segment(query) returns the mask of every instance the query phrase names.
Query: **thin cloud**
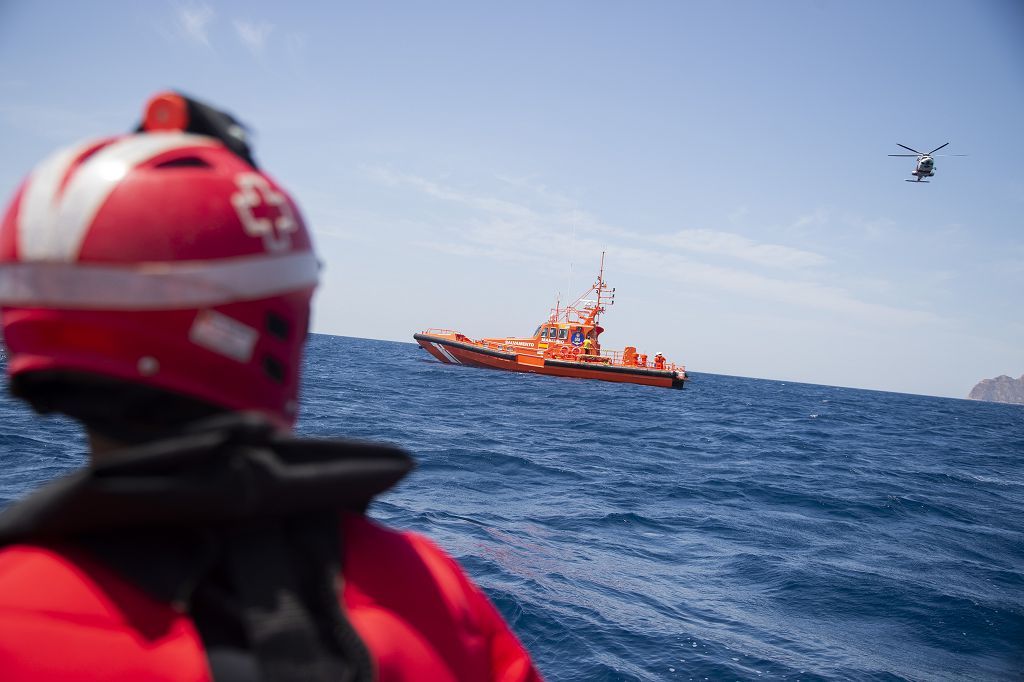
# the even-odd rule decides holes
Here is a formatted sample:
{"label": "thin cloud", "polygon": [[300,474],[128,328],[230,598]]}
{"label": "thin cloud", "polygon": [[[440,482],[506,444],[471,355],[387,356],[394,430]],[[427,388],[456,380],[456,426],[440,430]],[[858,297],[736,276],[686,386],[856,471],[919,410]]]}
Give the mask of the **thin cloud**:
{"label": "thin cloud", "polygon": [[798,230],[809,227],[818,227],[827,224],[829,217],[829,212],[820,208],[811,213],[803,215],[793,222],[791,229]]}
{"label": "thin cloud", "polygon": [[[433,226],[421,232],[442,236],[419,246],[455,255],[541,262],[561,262],[581,251],[597,251],[612,247],[623,269],[691,286],[704,286],[747,297],[822,310],[863,319],[884,320],[893,324],[921,324],[937,322],[942,319],[925,311],[863,301],[840,285],[769,275],[742,266],[786,269],[819,268],[829,262],[819,254],[781,245],[760,243],[734,233],[709,230],[683,230],[668,234],[650,235],[603,224],[584,212],[559,209],[542,210],[487,196],[478,196],[422,178],[376,169],[372,175],[384,184],[411,188],[423,194],[471,209],[471,214],[458,225]],[[712,255],[735,264],[710,263],[694,256]]]}
{"label": "thin cloud", "polygon": [[815,267],[826,263],[827,259],[819,254],[782,245],[758,243],[741,235],[727,232],[702,229],[680,230],[674,234],[655,238],[659,243],[679,250],[726,257],[748,262],[767,267],[794,268]]}
{"label": "thin cloud", "polygon": [[241,20],[234,20],[233,24],[238,37],[241,41],[254,55],[258,55],[262,54],[266,47],[270,35],[274,29],[274,25],[264,21],[258,23]]}
{"label": "thin cloud", "polygon": [[[675,249],[697,253],[710,254],[741,260],[769,267],[794,268],[823,265],[828,260],[819,254],[782,245],[759,243],[734,233],[703,229],[683,230],[670,234],[644,238]],[[384,169],[376,169],[373,176],[387,184],[413,187],[430,196],[488,212],[541,220],[541,216],[532,209],[505,200],[471,195],[416,176],[395,173]],[[602,224],[586,212],[562,210],[550,213],[546,219],[556,225],[568,225],[591,233],[599,232],[605,235],[626,238],[641,238],[637,234]]]}
{"label": "thin cloud", "polygon": [[567,207],[572,207],[575,203],[572,199],[560,193],[553,191],[545,185],[536,183],[531,177],[515,177],[507,175],[495,175],[494,177],[501,182],[513,188],[525,191],[531,194],[551,203]]}
{"label": "thin cloud", "polygon": [[[636,247],[629,244],[645,243],[643,239],[636,237],[612,244],[594,238],[570,239],[563,230],[553,232],[545,225],[496,219],[459,232],[462,241],[454,242],[434,241],[421,246],[451,254],[484,257],[490,255],[502,260],[549,261],[561,263],[580,251],[598,251],[611,246],[623,270],[687,285],[708,287],[733,294],[785,304],[812,308],[864,319],[883,320],[894,325],[935,323],[939,318],[927,312],[862,301],[842,287],[786,278],[772,277],[736,267],[709,264],[667,248]],[[506,240],[508,234],[515,234],[515,240]],[[496,243],[502,244],[501,250],[493,249]]]}
{"label": "thin cloud", "polygon": [[179,33],[190,41],[209,47],[210,43],[209,33],[211,25],[217,15],[211,6],[203,4],[190,4],[178,7],[177,12],[177,21]]}
{"label": "thin cloud", "polygon": [[843,222],[851,227],[864,238],[877,241],[894,232],[897,227],[897,223],[889,218],[880,218],[868,219],[861,217],[848,215],[843,217]]}
{"label": "thin cloud", "polygon": [[472,208],[493,213],[526,217],[537,217],[533,210],[515,203],[495,198],[476,196],[455,190],[426,179],[410,175],[395,173],[386,169],[377,168],[370,171],[371,177],[384,184],[391,186],[406,186],[414,188],[426,195]]}

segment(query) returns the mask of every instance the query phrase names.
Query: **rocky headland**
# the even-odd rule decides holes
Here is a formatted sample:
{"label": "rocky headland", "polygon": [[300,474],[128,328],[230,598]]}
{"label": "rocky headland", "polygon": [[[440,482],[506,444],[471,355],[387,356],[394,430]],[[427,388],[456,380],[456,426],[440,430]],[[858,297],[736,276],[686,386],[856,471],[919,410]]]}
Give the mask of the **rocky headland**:
{"label": "rocky headland", "polygon": [[1008,403],[1024,404],[1024,374],[1018,380],[1006,375],[1002,375],[997,377],[980,381],[970,392],[968,399]]}

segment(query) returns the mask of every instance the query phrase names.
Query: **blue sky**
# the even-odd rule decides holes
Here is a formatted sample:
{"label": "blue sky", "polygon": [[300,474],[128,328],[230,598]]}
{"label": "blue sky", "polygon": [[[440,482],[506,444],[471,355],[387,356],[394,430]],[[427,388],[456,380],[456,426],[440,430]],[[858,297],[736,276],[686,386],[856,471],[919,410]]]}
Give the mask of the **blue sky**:
{"label": "blue sky", "polygon": [[[618,301],[605,317],[605,348],[633,345],[707,372],[961,397],[981,378],[1024,372],[1024,133],[1024,5],[1010,1],[565,2],[465,3],[93,2],[39,3],[5,0],[0,2],[0,190],[7,198],[35,163],[58,146],[132,127],[147,96],[161,89],[177,88],[233,112],[257,131],[257,159],[298,198],[327,266],[316,304],[314,331],[404,341],[428,326],[455,328],[477,337],[530,333],[560,294],[578,294],[595,274],[602,249]],[[905,184],[914,159],[889,158],[900,142],[925,151],[946,142],[965,158],[939,158],[931,185]]]}

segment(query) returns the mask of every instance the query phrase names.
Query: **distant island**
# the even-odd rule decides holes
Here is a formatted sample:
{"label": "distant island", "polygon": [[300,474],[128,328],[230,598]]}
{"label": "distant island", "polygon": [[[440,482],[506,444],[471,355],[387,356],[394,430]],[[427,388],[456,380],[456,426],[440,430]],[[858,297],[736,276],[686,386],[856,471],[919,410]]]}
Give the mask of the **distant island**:
{"label": "distant island", "polygon": [[1024,404],[1024,374],[1018,380],[1006,375],[1002,375],[997,377],[980,381],[970,392],[968,399],[1008,403]]}

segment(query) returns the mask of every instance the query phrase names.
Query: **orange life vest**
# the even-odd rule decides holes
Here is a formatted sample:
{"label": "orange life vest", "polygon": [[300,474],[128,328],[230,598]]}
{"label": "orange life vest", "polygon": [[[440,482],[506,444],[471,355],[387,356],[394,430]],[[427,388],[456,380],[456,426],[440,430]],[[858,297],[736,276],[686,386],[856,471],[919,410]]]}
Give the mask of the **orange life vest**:
{"label": "orange life vest", "polygon": [[[4,682],[59,680],[155,680],[205,682],[212,680],[202,641],[190,617],[174,604],[158,601],[82,551],[66,545],[16,545],[0,550],[0,669]],[[342,574],[344,611],[370,652],[379,682],[416,680],[457,681],[540,681],[526,653],[487,598],[471,583],[451,558],[422,536],[390,530],[357,515],[345,515],[342,524],[346,550]]]}
{"label": "orange life vest", "polygon": [[330,680],[338,667],[356,671],[357,679],[399,682],[410,680],[533,682],[541,680],[527,654],[492,604],[451,558],[424,537],[379,526],[357,511],[412,467],[404,453],[386,446],[280,438],[244,419],[146,446],[66,476],[0,514],[0,678],[5,682],[60,680],[125,680],[207,682],[224,673],[231,679],[310,679],[303,669]]}

